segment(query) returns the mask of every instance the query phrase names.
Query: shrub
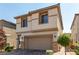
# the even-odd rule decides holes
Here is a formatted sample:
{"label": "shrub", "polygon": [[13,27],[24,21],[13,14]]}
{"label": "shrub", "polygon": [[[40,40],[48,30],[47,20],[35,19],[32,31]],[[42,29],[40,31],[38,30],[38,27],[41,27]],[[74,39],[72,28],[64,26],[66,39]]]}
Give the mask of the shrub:
{"label": "shrub", "polygon": [[71,50],[72,49],[73,49],[77,48],[73,45],[70,45]]}
{"label": "shrub", "polygon": [[5,49],[6,52],[11,52],[13,50],[13,46],[7,46]]}
{"label": "shrub", "polygon": [[59,44],[64,47],[65,47],[65,56],[66,54],[66,47],[68,47],[69,46],[71,41],[69,36],[65,34],[59,36],[57,41],[58,43]]}
{"label": "shrub", "polygon": [[12,51],[14,47],[12,46],[9,45],[11,44],[6,44],[5,48],[3,49],[7,52],[11,52]]}
{"label": "shrub", "polygon": [[75,52],[78,56],[79,54],[79,48],[78,47],[74,49]]}
{"label": "shrub", "polygon": [[46,50],[46,54],[48,55],[52,55],[53,54],[53,50]]}

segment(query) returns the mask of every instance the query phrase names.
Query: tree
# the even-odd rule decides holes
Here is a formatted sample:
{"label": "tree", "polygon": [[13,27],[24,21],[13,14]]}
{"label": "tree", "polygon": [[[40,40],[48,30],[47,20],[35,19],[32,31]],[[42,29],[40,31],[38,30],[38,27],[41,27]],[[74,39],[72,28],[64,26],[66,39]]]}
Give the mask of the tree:
{"label": "tree", "polygon": [[57,41],[60,45],[65,47],[65,56],[66,54],[66,47],[69,46],[70,42],[70,37],[68,35],[64,34],[59,36]]}

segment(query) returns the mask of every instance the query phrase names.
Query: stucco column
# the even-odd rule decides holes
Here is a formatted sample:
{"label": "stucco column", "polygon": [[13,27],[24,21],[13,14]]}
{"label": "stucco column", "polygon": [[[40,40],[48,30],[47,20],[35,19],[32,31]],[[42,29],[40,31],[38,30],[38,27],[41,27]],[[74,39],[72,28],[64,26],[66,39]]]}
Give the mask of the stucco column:
{"label": "stucco column", "polygon": [[53,38],[52,44],[52,48],[54,52],[57,52],[58,51],[58,47],[57,38],[57,33],[53,33],[53,37],[52,40]]}
{"label": "stucco column", "polygon": [[16,38],[17,43],[16,47],[17,45],[17,49],[19,49],[20,40],[20,36],[18,35],[17,35],[17,40]]}
{"label": "stucco column", "polygon": [[17,42],[17,46],[16,44],[18,50],[19,48],[19,44],[18,40],[19,42],[18,35],[16,40]]}
{"label": "stucco column", "polygon": [[21,36],[20,39],[20,48],[23,49],[24,49],[24,36]]}

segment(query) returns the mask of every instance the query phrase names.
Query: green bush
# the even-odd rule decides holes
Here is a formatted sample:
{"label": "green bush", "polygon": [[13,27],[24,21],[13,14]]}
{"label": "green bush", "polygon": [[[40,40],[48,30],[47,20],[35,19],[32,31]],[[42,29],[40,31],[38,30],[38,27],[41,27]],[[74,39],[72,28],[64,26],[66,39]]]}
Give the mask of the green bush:
{"label": "green bush", "polygon": [[5,49],[6,52],[11,52],[13,50],[13,46],[7,46]]}
{"label": "green bush", "polygon": [[14,47],[12,46],[9,45],[11,44],[6,44],[5,48],[3,49],[7,52],[11,52],[12,51]]}
{"label": "green bush", "polygon": [[78,56],[79,54],[79,47],[78,47],[74,49],[75,52]]}

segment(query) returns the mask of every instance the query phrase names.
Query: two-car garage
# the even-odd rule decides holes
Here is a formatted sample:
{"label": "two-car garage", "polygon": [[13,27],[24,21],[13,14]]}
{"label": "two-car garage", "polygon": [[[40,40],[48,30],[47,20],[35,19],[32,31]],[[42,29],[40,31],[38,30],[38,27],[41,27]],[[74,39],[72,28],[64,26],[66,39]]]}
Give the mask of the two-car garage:
{"label": "two-car garage", "polygon": [[43,50],[52,49],[52,41],[53,39],[51,35],[47,35],[43,36],[38,36],[26,37],[24,39],[24,48],[27,49],[42,49]]}

